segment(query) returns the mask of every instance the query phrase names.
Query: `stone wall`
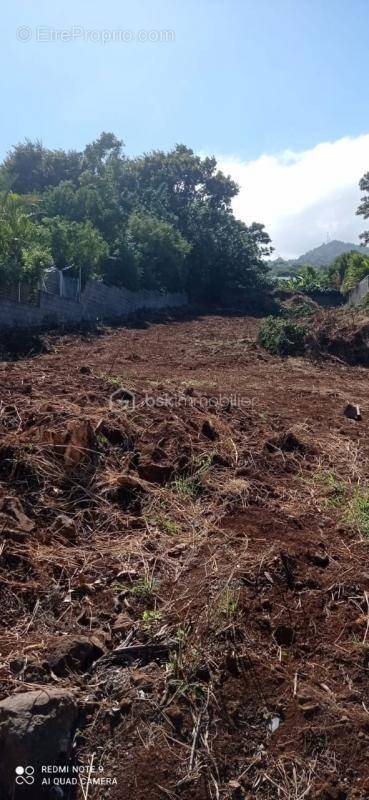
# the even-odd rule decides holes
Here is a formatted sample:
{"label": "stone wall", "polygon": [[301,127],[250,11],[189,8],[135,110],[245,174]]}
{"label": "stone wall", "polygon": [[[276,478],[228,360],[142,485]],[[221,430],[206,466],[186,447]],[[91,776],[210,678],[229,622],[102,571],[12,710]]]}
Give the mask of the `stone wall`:
{"label": "stone wall", "polygon": [[41,290],[38,295],[38,302],[34,305],[27,305],[4,299],[0,299],[0,329],[21,327],[22,328],[64,324],[73,324],[85,321],[103,321],[123,319],[138,310],[157,310],[185,306],[188,302],[187,296],[183,293],[162,294],[148,291],[132,292],[128,290],[107,286],[97,281],[89,281],[82,293],[80,302],[73,301]]}
{"label": "stone wall", "polygon": [[349,292],[348,299],[349,304],[356,305],[360,303],[369,292],[369,276],[366,276],[358,283],[356,287]]}

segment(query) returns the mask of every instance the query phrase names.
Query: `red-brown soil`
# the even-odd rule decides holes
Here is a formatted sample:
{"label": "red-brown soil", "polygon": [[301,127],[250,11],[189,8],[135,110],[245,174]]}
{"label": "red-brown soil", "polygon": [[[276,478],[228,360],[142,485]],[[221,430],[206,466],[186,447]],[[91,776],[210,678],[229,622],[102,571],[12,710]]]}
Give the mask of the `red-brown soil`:
{"label": "red-brown soil", "polygon": [[[51,352],[32,358],[0,364],[0,542],[1,696],[42,685],[77,686],[86,712],[75,746],[82,763],[94,753],[105,774],[118,779],[115,788],[90,786],[89,798],[116,800],[194,800],[260,798],[355,800],[369,797],[369,542],[336,501],[334,486],[344,484],[348,493],[365,484],[368,467],[368,370],[331,361],[271,357],[256,345],[258,321],[252,318],[211,316],[187,321],[173,320],[144,327],[109,330],[103,335],[53,337],[49,342]],[[59,660],[67,635],[90,637],[108,654],[124,644],[142,646],[119,664],[119,653],[90,665]],[[342,412],[348,400],[361,406],[362,421],[347,420]]]}

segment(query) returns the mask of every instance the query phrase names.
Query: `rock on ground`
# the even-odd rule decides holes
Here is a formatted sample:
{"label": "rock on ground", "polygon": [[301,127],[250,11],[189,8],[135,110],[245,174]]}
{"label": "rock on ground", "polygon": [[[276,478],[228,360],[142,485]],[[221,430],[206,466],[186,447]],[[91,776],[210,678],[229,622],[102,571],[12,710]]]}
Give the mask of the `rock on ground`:
{"label": "rock on ground", "polygon": [[[36,800],[50,796],[50,787],[46,790],[41,784],[41,765],[64,764],[68,763],[72,740],[78,717],[78,704],[74,693],[68,689],[46,688],[13,695],[0,702],[0,796],[2,800],[20,800],[23,796],[27,800]],[[34,784],[16,783],[16,768],[30,766],[34,768]]]}

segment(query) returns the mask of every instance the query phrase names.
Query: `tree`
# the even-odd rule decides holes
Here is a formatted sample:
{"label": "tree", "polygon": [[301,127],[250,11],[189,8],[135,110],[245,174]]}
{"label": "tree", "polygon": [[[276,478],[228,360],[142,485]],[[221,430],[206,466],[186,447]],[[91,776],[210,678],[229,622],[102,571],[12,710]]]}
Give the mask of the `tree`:
{"label": "tree", "polygon": [[32,204],[29,198],[27,200],[15,194],[6,194],[1,197],[0,204],[0,281],[1,285],[12,284],[24,279],[34,284],[45,269],[52,265],[52,255],[47,240],[39,226],[32,219]]}
{"label": "tree", "polygon": [[66,152],[62,150],[47,150],[40,141],[31,142],[30,140],[26,140],[12,148],[2,164],[0,176],[2,182],[14,193],[25,194],[42,191],[49,186],[56,186],[63,180],[69,180],[76,181],[82,170],[82,154],[75,151]]}
{"label": "tree", "polygon": [[83,263],[84,278],[95,271],[103,274],[106,281],[133,288],[142,286],[171,291],[175,288],[187,287],[193,299],[221,302],[228,289],[255,290],[263,292],[267,286],[267,270],[265,259],[271,253],[270,240],[263,226],[257,223],[247,226],[235,217],[232,210],[232,201],[238,191],[237,183],[219,170],[214,157],[203,158],[181,143],[168,152],[154,151],[132,160],[123,155],[123,143],[111,133],[104,132],[81,152],[48,150],[39,142],[25,142],[15,146],[0,167],[0,185],[15,185],[23,197],[34,192],[39,198],[34,219],[44,231],[48,231],[55,263],[63,267],[71,264],[77,269]]}
{"label": "tree", "polygon": [[329,270],[329,274],[331,282],[344,293],[346,293],[355,287],[369,272],[369,255],[365,256],[355,251],[350,251],[336,258]]}
{"label": "tree", "polygon": [[123,142],[115,137],[113,133],[102,132],[97,140],[86,146],[83,155],[83,168],[96,175],[102,174],[106,171],[106,167],[111,166],[118,161],[121,157]]}
{"label": "tree", "polygon": [[126,161],[119,178],[122,197],[126,204],[153,214],[175,226],[192,247],[186,258],[187,286],[193,299],[221,301],[227,287],[253,288],[265,286],[266,267],[263,258],[271,253],[270,240],[262,225],[255,223],[249,227],[234,217],[231,208],[231,202],[239,190],[233,179],[218,170],[215,158],[202,159],[183,145],[178,145],[168,153],[155,151],[137,159]]}
{"label": "tree", "polygon": [[[364,220],[369,219],[369,172],[364,175],[359,184],[360,189],[364,194],[361,199],[361,201],[356,213],[359,215],[363,216]],[[364,232],[359,236],[362,240],[364,245],[369,245],[369,230]]]}
{"label": "tree", "polygon": [[57,186],[45,192],[42,196],[42,211],[44,216],[49,217],[59,216],[71,221],[83,222],[90,221],[93,226],[99,230],[104,239],[111,243],[115,240],[126,218],[120,208],[119,197],[116,184],[103,176],[95,176],[88,172],[84,172],[80,179],[78,188],[70,181],[63,181]]}
{"label": "tree", "polygon": [[184,145],[177,145],[169,154],[158,150],[135,159],[125,161],[118,179],[122,202],[133,210],[140,208],[178,226],[181,233],[187,238],[188,229],[193,213],[193,204],[197,207],[206,206],[212,209],[229,209],[232,198],[237,194],[238,188],[234,181],[216,169],[216,158],[202,158]]}
{"label": "tree", "polygon": [[45,219],[42,224],[47,235],[54,265],[58,268],[72,267],[75,275],[81,271],[83,285],[89,277],[99,273],[100,267],[108,255],[108,246],[100,234],[89,221],[81,223],[67,221],[61,217],[57,217],[50,219]]}
{"label": "tree", "polygon": [[253,225],[248,228],[244,223],[236,219],[230,210],[218,209],[214,210],[206,206],[195,210],[190,226],[189,239],[192,245],[192,250],[188,259],[188,288],[191,298],[220,303],[228,290],[264,290],[266,286],[266,277],[268,269],[263,259],[265,254],[271,252],[268,246],[269,238],[261,225]]}
{"label": "tree", "polygon": [[175,227],[153,215],[141,212],[136,212],[129,217],[127,232],[127,242],[135,254],[135,260],[138,278],[140,287],[147,289],[173,292],[182,290],[185,285],[184,261],[191,248],[189,244]]}
{"label": "tree", "polygon": [[353,289],[365,276],[369,274],[369,258],[355,251],[350,253],[350,257],[341,288],[343,293],[346,293]]}
{"label": "tree", "polygon": [[353,251],[349,251],[342,254],[336,258],[330,266],[328,272],[331,283],[331,285],[338,289],[342,288],[341,287],[350,262],[350,257]]}
{"label": "tree", "polygon": [[126,288],[133,291],[140,289],[140,279],[136,254],[134,244],[128,231],[123,231],[115,242],[112,248],[112,254],[106,258],[102,266],[102,273],[104,282],[108,284]]}
{"label": "tree", "polygon": [[299,291],[306,292],[310,292],[328,289],[330,286],[330,279],[328,273],[320,269],[314,267],[308,263],[303,266],[297,277],[297,281],[296,285]]}
{"label": "tree", "polygon": [[133,289],[140,288],[163,291],[179,291],[184,288],[186,279],[184,266],[186,257],[191,249],[189,244],[174,226],[150,214],[141,211],[133,213],[129,218],[127,228],[123,231],[116,241],[112,257],[108,258],[103,267],[103,274],[105,282]]}

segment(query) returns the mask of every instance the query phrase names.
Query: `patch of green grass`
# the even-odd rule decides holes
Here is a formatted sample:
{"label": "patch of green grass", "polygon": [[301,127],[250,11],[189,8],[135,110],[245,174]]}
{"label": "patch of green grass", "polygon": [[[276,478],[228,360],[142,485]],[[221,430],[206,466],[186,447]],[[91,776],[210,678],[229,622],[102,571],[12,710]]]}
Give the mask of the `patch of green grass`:
{"label": "patch of green grass", "polygon": [[220,604],[220,612],[224,615],[229,619],[233,619],[237,612],[239,603],[239,591],[238,591],[227,586],[221,597]]}
{"label": "patch of green grass", "polygon": [[119,387],[122,386],[122,378],[118,376],[110,375],[108,376],[106,376],[106,378],[107,382],[113,386]]}
{"label": "patch of green grass", "polygon": [[211,466],[213,462],[214,455],[216,454],[216,451],[212,451],[209,453],[203,454],[195,458],[193,463],[194,471],[195,475],[199,477],[203,476],[208,470]]}
{"label": "patch of green grass", "polygon": [[[163,514],[159,513],[159,514],[154,516],[143,514],[143,518],[148,528],[159,528],[169,534],[174,535],[179,534],[180,530],[177,524],[172,520]],[[167,510],[165,502],[161,501],[157,502],[159,507]]]}
{"label": "patch of green grass", "polygon": [[197,497],[199,489],[199,484],[195,477],[196,476],[181,476],[176,478],[173,482],[173,488],[176,493],[183,499],[189,500],[189,499],[193,500]]}
{"label": "patch of green grass", "polygon": [[364,538],[369,538],[369,489],[356,488],[350,501],[347,509],[345,513],[345,521],[357,529]]}
{"label": "patch of green grass", "polygon": [[325,495],[324,499],[325,503],[328,508],[341,509],[343,512],[343,521],[347,524],[357,529],[362,536],[369,539],[369,487],[363,486],[357,486],[353,488],[348,484],[341,480],[332,472],[318,472],[314,477],[315,482],[319,483],[324,490]]}
{"label": "patch of green grass", "polygon": [[130,585],[117,582],[111,585],[112,591],[123,592],[129,592],[141,598],[149,598],[154,596],[156,591],[157,583],[156,579],[150,576],[143,576],[136,582]]}
{"label": "patch of green grass", "polygon": [[314,477],[315,481],[321,485],[325,492],[325,504],[331,508],[340,508],[347,500],[349,492],[349,487],[332,472],[318,472]]}
{"label": "patch of green grass", "polygon": [[178,527],[176,523],[169,519],[164,518],[161,522],[162,528],[163,526],[164,531],[172,535],[176,535],[179,531]]}
{"label": "patch of green grass", "polygon": [[145,610],[142,615],[143,627],[147,630],[153,627],[156,623],[160,621],[162,617],[162,613],[157,610]]}
{"label": "patch of green grass", "polygon": [[173,482],[172,487],[183,499],[196,499],[201,490],[202,480],[212,464],[214,456],[213,450],[212,452],[200,455],[194,458],[191,467],[191,471],[189,475],[177,477]]}
{"label": "patch of green grass", "polygon": [[126,584],[122,584],[122,583],[117,582],[113,584],[112,583],[111,588],[112,590],[118,592],[126,592],[130,589],[129,588]]}
{"label": "patch of green grass", "polygon": [[142,598],[146,598],[151,597],[155,594],[157,583],[156,579],[151,576],[144,576],[137,581],[134,585],[132,589],[133,593],[138,596]]}

